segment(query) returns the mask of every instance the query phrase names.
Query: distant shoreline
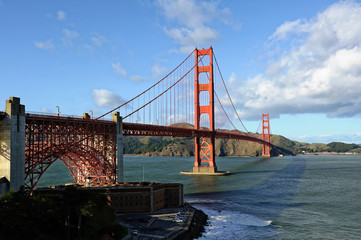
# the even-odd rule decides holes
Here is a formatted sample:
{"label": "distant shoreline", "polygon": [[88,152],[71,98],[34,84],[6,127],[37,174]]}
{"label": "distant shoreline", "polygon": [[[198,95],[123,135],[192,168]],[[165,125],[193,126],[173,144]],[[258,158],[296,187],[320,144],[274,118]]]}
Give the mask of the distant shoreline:
{"label": "distant shoreline", "polygon": [[313,153],[308,153],[298,154],[301,155],[360,155],[360,153],[352,152],[345,152],[347,153],[339,152],[317,152]]}
{"label": "distant shoreline", "polygon": [[[304,153],[300,153],[296,155],[361,155],[361,153],[351,152],[345,152],[347,153],[339,152],[308,152]],[[125,154],[122,156],[129,157],[194,157],[192,156],[184,156],[166,155],[158,155],[154,154],[154,155],[147,153],[143,154]],[[229,156],[216,156],[219,157],[233,157],[231,158],[238,157],[240,158],[245,157],[256,157],[254,156],[244,156],[246,155],[238,156],[231,155]],[[272,157],[276,157],[278,156],[274,156]]]}

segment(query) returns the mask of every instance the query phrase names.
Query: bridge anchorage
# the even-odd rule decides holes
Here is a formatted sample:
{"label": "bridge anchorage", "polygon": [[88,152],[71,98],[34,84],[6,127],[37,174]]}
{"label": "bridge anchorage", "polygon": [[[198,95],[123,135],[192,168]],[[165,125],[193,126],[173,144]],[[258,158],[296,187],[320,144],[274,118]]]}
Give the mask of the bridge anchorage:
{"label": "bridge anchorage", "polygon": [[0,112],[0,178],[6,179],[4,186],[0,186],[0,195],[10,189],[17,190],[22,186],[31,192],[35,187],[42,176],[53,163],[58,160],[62,161],[68,168],[76,183],[85,183],[90,181],[93,184],[107,184],[123,181],[123,157],[122,134],[122,120],[118,112],[113,113],[112,117],[112,121],[98,120],[90,119],[90,115],[84,112],[83,117],[68,117],[56,115],[35,114],[25,113],[25,106],[20,104],[20,98],[12,97],[6,101],[6,108],[5,112]]}

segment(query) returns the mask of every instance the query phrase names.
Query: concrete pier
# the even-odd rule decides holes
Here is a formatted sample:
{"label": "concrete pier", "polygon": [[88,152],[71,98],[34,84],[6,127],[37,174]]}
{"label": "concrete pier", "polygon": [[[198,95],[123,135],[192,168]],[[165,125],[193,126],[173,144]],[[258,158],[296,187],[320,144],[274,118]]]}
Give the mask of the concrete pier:
{"label": "concrete pier", "polygon": [[4,176],[9,183],[10,189],[16,191],[24,184],[25,172],[25,106],[20,104],[20,98],[14,97],[10,97],[10,99],[6,101],[5,115],[1,116],[0,123],[0,176]]}
{"label": "concrete pier", "polygon": [[200,175],[217,176],[222,176],[231,174],[231,172],[229,171],[217,171],[217,170],[216,166],[215,168],[204,166],[200,167],[193,167],[193,170],[191,171],[181,171],[181,174],[186,175]]}

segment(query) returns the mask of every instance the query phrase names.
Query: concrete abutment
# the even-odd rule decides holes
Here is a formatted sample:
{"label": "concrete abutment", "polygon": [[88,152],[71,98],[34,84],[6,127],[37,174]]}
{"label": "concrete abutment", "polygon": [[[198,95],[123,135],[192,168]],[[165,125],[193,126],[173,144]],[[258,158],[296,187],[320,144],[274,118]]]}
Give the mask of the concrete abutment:
{"label": "concrete abutment", "polygon": [[116,182],[120,183],[124,181],[124,177],[123,158],[123,126],[122,117],[121,117],[119,112],[114,112],[112,115],[112,119],[116,124],[116,162]]}
{"label": "concrete abutment", "polygon": [[[20,98],[16,97],[11,97],[6,101],[5,112],[0,112],[0,195],[4,194],[11,189],[15,191],[19,190],[25,183],[25,159],[26,137],[26,127],[25,106],[20,103]],[[119,114],[119,111],[112,114],[112,120],[115,124],[115,132],[114,132],[116,141],[112,147],[115,148],[114,165],[114,170],[116,182],[123,182],[124,171],[123,168],[123,127],[122,118]],[[91,119],[89,114],[85,113],[82,118],[85,119]]]}
{"label": "concrete abutment", "polygon": [[9,188],[16,191],[24,184],[25,174],[25,106],[20,103],[20,98],[15,97],[11,97],[6,101],[5,112],[1,117],[0,124],[0,178],[5,178],[3,185],[4,184],[9,184],[9,187],[3,186],[0,191],[6,191]]}

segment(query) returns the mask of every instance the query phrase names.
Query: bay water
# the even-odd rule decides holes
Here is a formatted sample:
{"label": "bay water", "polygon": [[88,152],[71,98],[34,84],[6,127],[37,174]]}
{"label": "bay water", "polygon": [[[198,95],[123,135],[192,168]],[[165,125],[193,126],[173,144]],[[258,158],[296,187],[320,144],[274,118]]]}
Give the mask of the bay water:
{"label": "bay water", "polygon": [[[148,157],[128,156],[124,157],[124,167],[125,181],[130,182],[146,181],[161,182],[178,182],[184,184],[185,200],[195,207],[204,211],[209,217],[209,226],[201,239],[361,239],[361,155],[302,155],[298,156],[286,156],[282,158],[230,157],[221,157],[216,159],[218,169],[231,171],[232,175],[215,177],[209,176],[193,176],[181,175],[180,171],[192,169],[194,157]],[[73,181],[69,171],[61,161],[56,161],[43,175],[37,187],[62,184]]]}

